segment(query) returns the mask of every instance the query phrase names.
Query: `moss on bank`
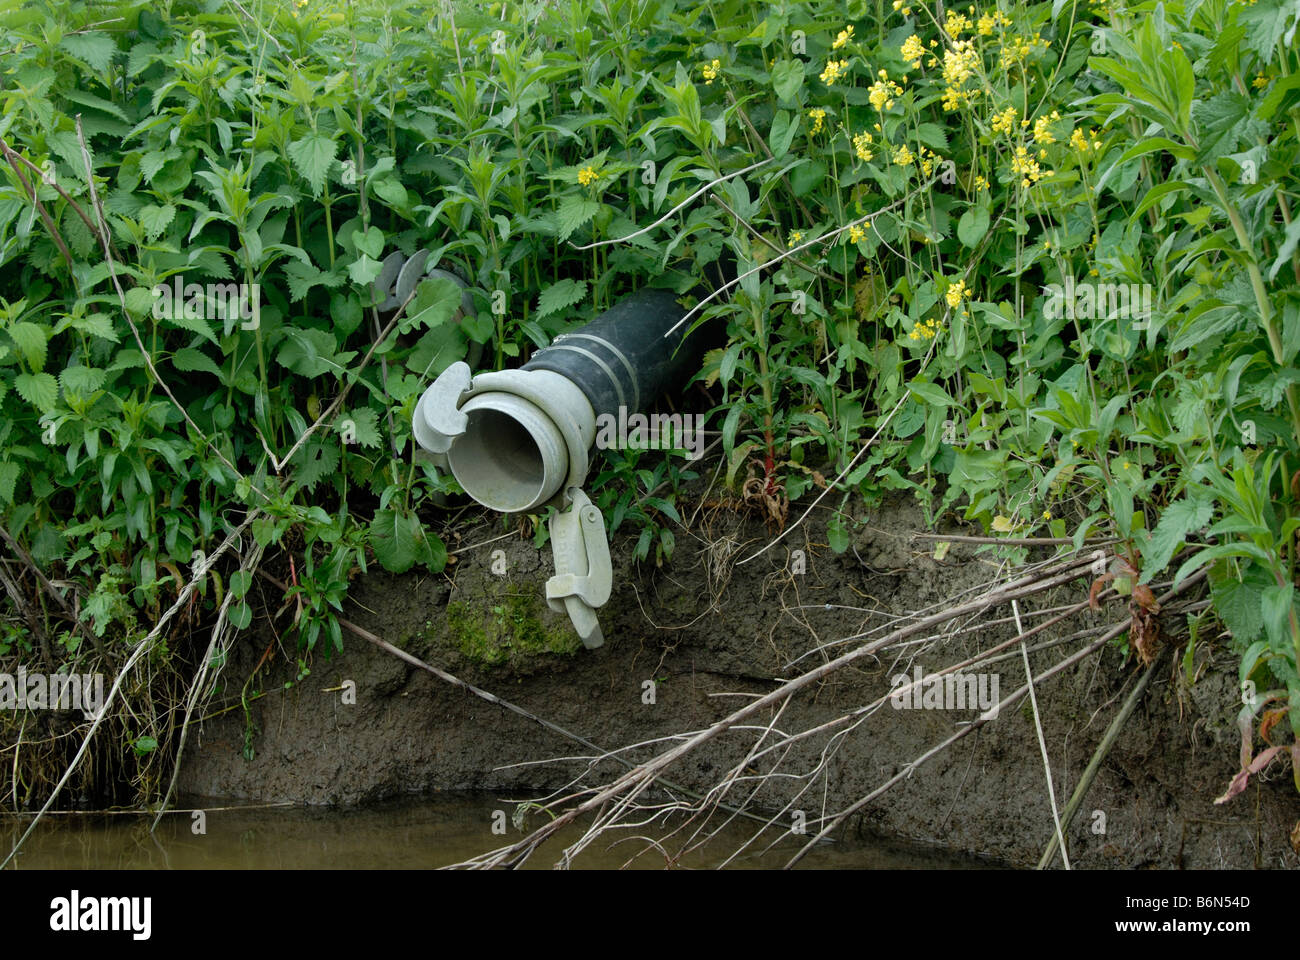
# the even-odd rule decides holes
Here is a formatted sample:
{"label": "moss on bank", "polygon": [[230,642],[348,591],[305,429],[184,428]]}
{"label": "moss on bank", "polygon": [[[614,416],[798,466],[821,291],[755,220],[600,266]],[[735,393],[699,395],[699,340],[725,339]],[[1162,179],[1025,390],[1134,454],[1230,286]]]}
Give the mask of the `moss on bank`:
{"label": "moss on bank", "polygon": [[541,617],[541,601],[534,593],[503,593],[498,598],[486,598],[478,603],[455,601],[447,606],[446,621],[451,642],[470,660],[487,665],[498,665],[524,657],[551,655],[572,656],[583,644],[567,624],[550,626]]}

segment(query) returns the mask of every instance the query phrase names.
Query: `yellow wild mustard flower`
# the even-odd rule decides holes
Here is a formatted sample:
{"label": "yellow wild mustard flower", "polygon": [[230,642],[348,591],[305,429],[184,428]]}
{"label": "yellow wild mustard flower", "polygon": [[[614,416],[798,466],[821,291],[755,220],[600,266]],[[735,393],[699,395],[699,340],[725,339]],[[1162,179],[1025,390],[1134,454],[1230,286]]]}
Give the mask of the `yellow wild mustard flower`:
{"label": "yellow wild mustard flower", "polygon": [[833,49],[839,49],[845,46],[852,39],[854,28],[852,25],[847,25],[844,29],[839,32],[833,44]]}
{"label": "yellow wild mustard flower", "polygon": [[1018,116],[1016,109],[1013,107],[1009,107],[1004,110],[994,115],[991,124],[994,133],[1010,133],[1016,123]]}
{"label": "yellow wild mustard flower", "polygon": [[826,85],[832,85],[839,79],[847,73],[848,67],[848,60],[829,60],[819,78]]}
{"label": "yellow wild mustard flower", "polygon": [[802,242],[804,237],[803,231],[793,230],[789,234],[787,240],[787,246],[795,246]]}
{"label": "yellow wild mustard flower", "polygon": [[946,85],[943,101],[944,111],[953,111],[970,104],[979,93],[978,89],[966,90],[967,81],[976,75],[978,69],[981,65],[980,57],[971,40],[957,40],[950,49],[945,49],[943,65],[943,78]]}
{"label": "yellow wild mustard flower", "polygon": [[935,165],[943,162],[943,158],[933,151],[928,148],[923,146],[920,151],[920,164],[923,175],[927,177],[931,175],[934,169]]}
{"label": "yellow wild mustard flower", "polygon": [[1052,144],[1056,141],[1049,128],[1050,124],[1061,119],[1059,112],[1054,110],[1051,114],[1040,116],[1034,123],[1034,130],[1033,135],[1035,143],[1042,145]]}
{"label": "yellow wild mustard flower", "polygon": [[969,19],[964,15],[957,13],[950,9],[946,10],[946,19],[942,27],[943,32],[954,40],[960,37],[961,33],[966,30],[969,30],[971,25]]}
{"label": "yellow wild mustard flower", "polygon": [[918,35],[914,34],[905,41],[900,48],[901,55],[904,60],[910,62],[912,69],[919,69],[926,50]]}
{"label": "yellow wild mustard flower", "polygon": [[873,159],[874,154],[870,147],[873,142],[873,138],[871,134],[864,131],[853,136],[852,142],[856,156],[864,162],[868,162]]}
{"label": "yellow wild mustard flower", "polygon": [[945,295],[945,299],[949,307],[954,309],[960,306],[963,300],[969,298],[969,292],[964,282],[964,279],[959,279],[955,282],[950,284]]}
{"label": "yellow wild mustard flower", "polygon": [[809,134],[816,135],[822,131],[826,114],[825,110],[821,108],[813,108],[808,113],[808,117],[813,121],[813,125]]}
{"label": "yellow wild mustard flower", "polygon": [[1041,39],[1041,34],[1036,33],[1034,37],[1028,40],[1022,37],[1016,36],[1007,39],[1003,45],[1001,55],[1001,65],[1003,69],[1008,69],[1025,60],[1034,53],[1041,51],[1045,52],[1050,46],[1052,42]]}
{"label": "yellow wild mustard flower", "polygon": [[850,242],[855,244],[865,239],[865,233],[861,227],[856,225],[850,227],[849,232],[849,238]]}
{"label": "yellow wild mustard flower", "polygon": [[995,29],[1011,25],[1012,21],[1002,11],[995,9],[979,17],[977,24],[977,32],[984,36],[990,36]]}
{"label": "yellow wild mustard flower", "polygon": [[911,12],[911,7],[907,5],[906,0],[893,0],[892,7],[895,12],[901,12],[905,16],[910,16]]}
{"label": "yellow wild mustard flower", "polygon": [[1268,85],[1270,81],[1268,77],[1263,74],[1258,74],[1252,81],[1252,85],[1257,89],[1262,89]]}
{"label": "yellow wild mustard flower", "polygon": [[1096,138],[1094,129],[1088,128],[1086,133],[1080,128],[1076,128],[1071,134],[1069,143],[1081,154],[1094,150],[1099,150],[1101,146],[1100,140]]}
{"label": "yellow wild mustard flower", "polygon": [[894,164],[904,167],[910,166],[915,161],[915,157],[910,151],[907,145],[903,145],[895,151],[893,158]]}
{"label": "yellow wild mustard flower", "polygon": [[580,170],[577,175],[580,185],[584,186],[588,186],[596,181],[599,177],[599,175],[592,166],[588,165]]}
{"label": "yellow wild mustard flower", "polygon": [[706,85],[710,85],[720,74],[721,70],[720,60],[714,58],[710,63],[703,66],[702,70]]}
{"label": "yellow wild mustard flower", "polygon": [[1039,182],[1043,175],[1037,160],[1030,156],[1026,147],[1022,145],[1017,148],[1011,159],[1011,166],[1012,172],[1022,177],[1022,186],[1028,188]]}
{"label": "yellow wild mustard flower", "polygon": [[880,73],[883,78],[878,80],[868,89],[868,100],[877,111],[884,111],[892,108],[894,104],[894,97],[900,96],[903,91],[900,85],[888,79],[886,73],[883,69]]}
{"label": "yellow wild mustard flower", "polygon": [[989,183],[987,179],[981,175],[977,175],[974,182],[976,190],[989,190]]}
{"label": "yellow wild mustard flower", "polygon": [[915,341],[932,340],[940,330],[941,326],[937,319],[932,318],[927,320],[917,322],[909,334],[909,339]]}

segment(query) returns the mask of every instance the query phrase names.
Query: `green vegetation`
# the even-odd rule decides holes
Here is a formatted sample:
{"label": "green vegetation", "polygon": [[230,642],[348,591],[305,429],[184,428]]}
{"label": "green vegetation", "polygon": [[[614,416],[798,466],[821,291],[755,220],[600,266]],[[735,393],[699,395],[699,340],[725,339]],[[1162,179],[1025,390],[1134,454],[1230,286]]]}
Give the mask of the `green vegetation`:
{"label": "green vegetation", "polygon": [[499,601],[487,606],[454,601],[447,606],[446,623],[452,640],[463,655],[472,660],[487,665],[503,664],[519,657],[546,654],[572,655],[582,648],[581,639],[563,622],[549,628],[540,617],[540,602],[533,592],[503,594]]}
{"label": "green vegetation", "polygon": [[[0,13],[0,523],[22,551],[0,636],[0,654],[55,666],[90,656],[112,673],[228,534],[253,511],[246,538],[287,571],[299,653],[342,646],[337,614],[351,578],[373,558],[390,571],[444,568],[434,501],[456,485],[412,456],[410,412],[427,381],[481,343],[485,365],[511,365],[645,283],[687,291],[724,251],[740,263],[740,282],[698,314],[727,318],[729,343],[706,358],[689,398],[708,396],[728,485],[780,523],[791,501],[831,484],[835,500],[909,489],[937,516],[952,511],[995,532],[1118,540],[1110,575],[1146,609],[1147,585],[1208,572],[1215,608],[1239,654],[1245,711],[1276,739],[1280,708],[1300,734],[1300,626],[1295,603],[1296,534],[1300,524],[1300,220],[1293,218],[1300,116],[1293,2],[1009,2],[935,12],[910,3],[578,0],[508,4],[339,2],[39,2]],[[693,476],[677,459],[627,453],[604,459],[592,495],[643,560],[672,554],[679,485]],[[262,582],[225,556],[163,638],[153,683],[175,684],[175,651],[197,660],[222,603],[233,628],[249,628]],[[372,288],[386,254],[420,249],[467,280],[477,314],[460,317],[457,284],[427,279],[397,315]],[[480,632],[462,610],[466,653],[488,662],[511,647],[555,649],[509,600]],[[137,764],[153,764],[176,746],[167,708],[127,721]],[[76,587],[78,624],[68,622],[30,568]],[[830,545],[844,550],[849,529],[836,510],[827,525]]]}

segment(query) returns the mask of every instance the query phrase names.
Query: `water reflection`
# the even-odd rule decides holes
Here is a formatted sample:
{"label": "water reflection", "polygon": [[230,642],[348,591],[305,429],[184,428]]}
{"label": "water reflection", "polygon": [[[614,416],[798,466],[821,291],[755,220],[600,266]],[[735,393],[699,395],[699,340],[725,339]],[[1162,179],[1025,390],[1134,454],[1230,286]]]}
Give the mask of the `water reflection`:
{"label": "water reflection", "polygon": [[[490,795],[449,793],[416,800],[392,801],[360,808],[251,807],[237,802],[206,801],[202,835],[194,832],[199,820],[189,811],[167,814],[155,832],[150,832],[151,817],[132,815],[55,816],[44,821],[16,859],[18,869],[210,869],[433,868],[465,860],[521,837],[510,821],[515,809],[514,800]],[[952,856],[925,847],[850,840],[819,846],[801,864],[809,868],[883,869],[990,868],[997,864]],[[664,869],[667,859],[643,838],[609,833],[577,858],[575,868]],[[688,852],[676,865],[689,868],[712,868],[727,860],[754,832],[758,825],[746,822],[727,826],[706,847]],[[772,833],[726,864],[732,868],[779,868],[806,838],[786,836],[770,849]],[[582,828],[574,825],[543,846],[525,866],[536,869],[551,868],[565,843],[578,839]],[[0,818],[0,841],[7,852],[31,819],[6,815]],[[679,832],[666,847],[674,857],[694,829]],[[672,826],[638,831],[659,838],[671,832]],[[493,824],[505,824],[506,836],[492,833]]]}

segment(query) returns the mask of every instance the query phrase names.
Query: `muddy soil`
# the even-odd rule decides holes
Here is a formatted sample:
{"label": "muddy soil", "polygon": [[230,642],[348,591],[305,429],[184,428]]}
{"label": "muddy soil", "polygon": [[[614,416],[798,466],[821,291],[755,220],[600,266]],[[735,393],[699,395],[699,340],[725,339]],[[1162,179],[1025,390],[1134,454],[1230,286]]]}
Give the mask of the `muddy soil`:
{"label": "muddy soil", "polygon": [[[921,509],[901,496],[873,509],[858,504],[852,548],[840,556],[828,549],[822,510],[756,559],[736,565],[772,538],[761,522],[720,504],[687,504],[675,555],[661,567],[630,562],[631,538],[615,536],[615,592],[601,612],[606,644],[586,651],[542,598],[551,556],[492,516],[459,527],[456,562],[444,575],[369,573],[354,584],[345,616],[405,650],[609,750],[703,728],[784,679],[850,648],[848,641],[895,616],[969,595],[1011,568],[1008,562],[973,545],[955,544],[937,561],[933,543],[913,538],[927,526]],[[192,795],[347,805],[443,790],[484,790],[539,797],[583,772],[585,749],[530,720],[457,689],[346,633],[344,650],[330,659],[316,653],[300,683],[291,636],[276,638],[266,626],[233,649],[221,693],[208,712],[233,703],[268,643],[280,649],[248,687],[266,695],[206,721],[190,742],[179,786]],[[1300,862],[1287,839],[1300,805],[1288,770],[1221,807],[1213,805],[1237,769],[1235,659],[1222,640],[1197,644],[1194,683],[1187,684],[1180,661],[1186,631],[1175,617],[1165,625],[1173,647],[1109,755],[1068,833],[1071,865],[1088,868],[1296,868]],[[1034,720],[1027,699],[923,764],[864,809],[849,829],[870,835],[922,842],[1002,864],[1033,866],[1054,832]],[[822,773],[797,804],[807,818],[838,810],[877,787],[978,714],[978,710],[894,709],[889,702],[832,741]],[[1058,803],[1063,806],[1141,668],[1111,645],[1036,688]],[[774,724],[786,733],[810,728],[886,695],[896,674],[939,670],[1015,635],[1011,625],[963,620],[972,629],[860,661],[797,696]],[[753,744],[754,731],[732,731],[678,762],[668,777],[689,789],[706,790]],[[1126,618],[1119,601],[1096,613],[1085,612],[1039,635],[1030,658],[1037,674],[1090,642],[1071,634]],[[1022,603],[1022,616],[1085,598],[1089,582],[1083,580]],[[820,735],[783,755],[782,771],[795,774],[814,768],[828,742]],[[1023,660],[1015,654],[979,670],[997,676],[1004,697],[1025,682]],[[779,810],[802,780],[769,779],[754,804]],[[600,783],[624,768],[607,761],[590,776]],[[271,587],[259,582],[270,611],[281,606]],[[643,760],[664,747],[642,747],[624,755]],[[982,620],[1010,618],[1005,606]],[[947,532],[976,533],[945,521]]]}

